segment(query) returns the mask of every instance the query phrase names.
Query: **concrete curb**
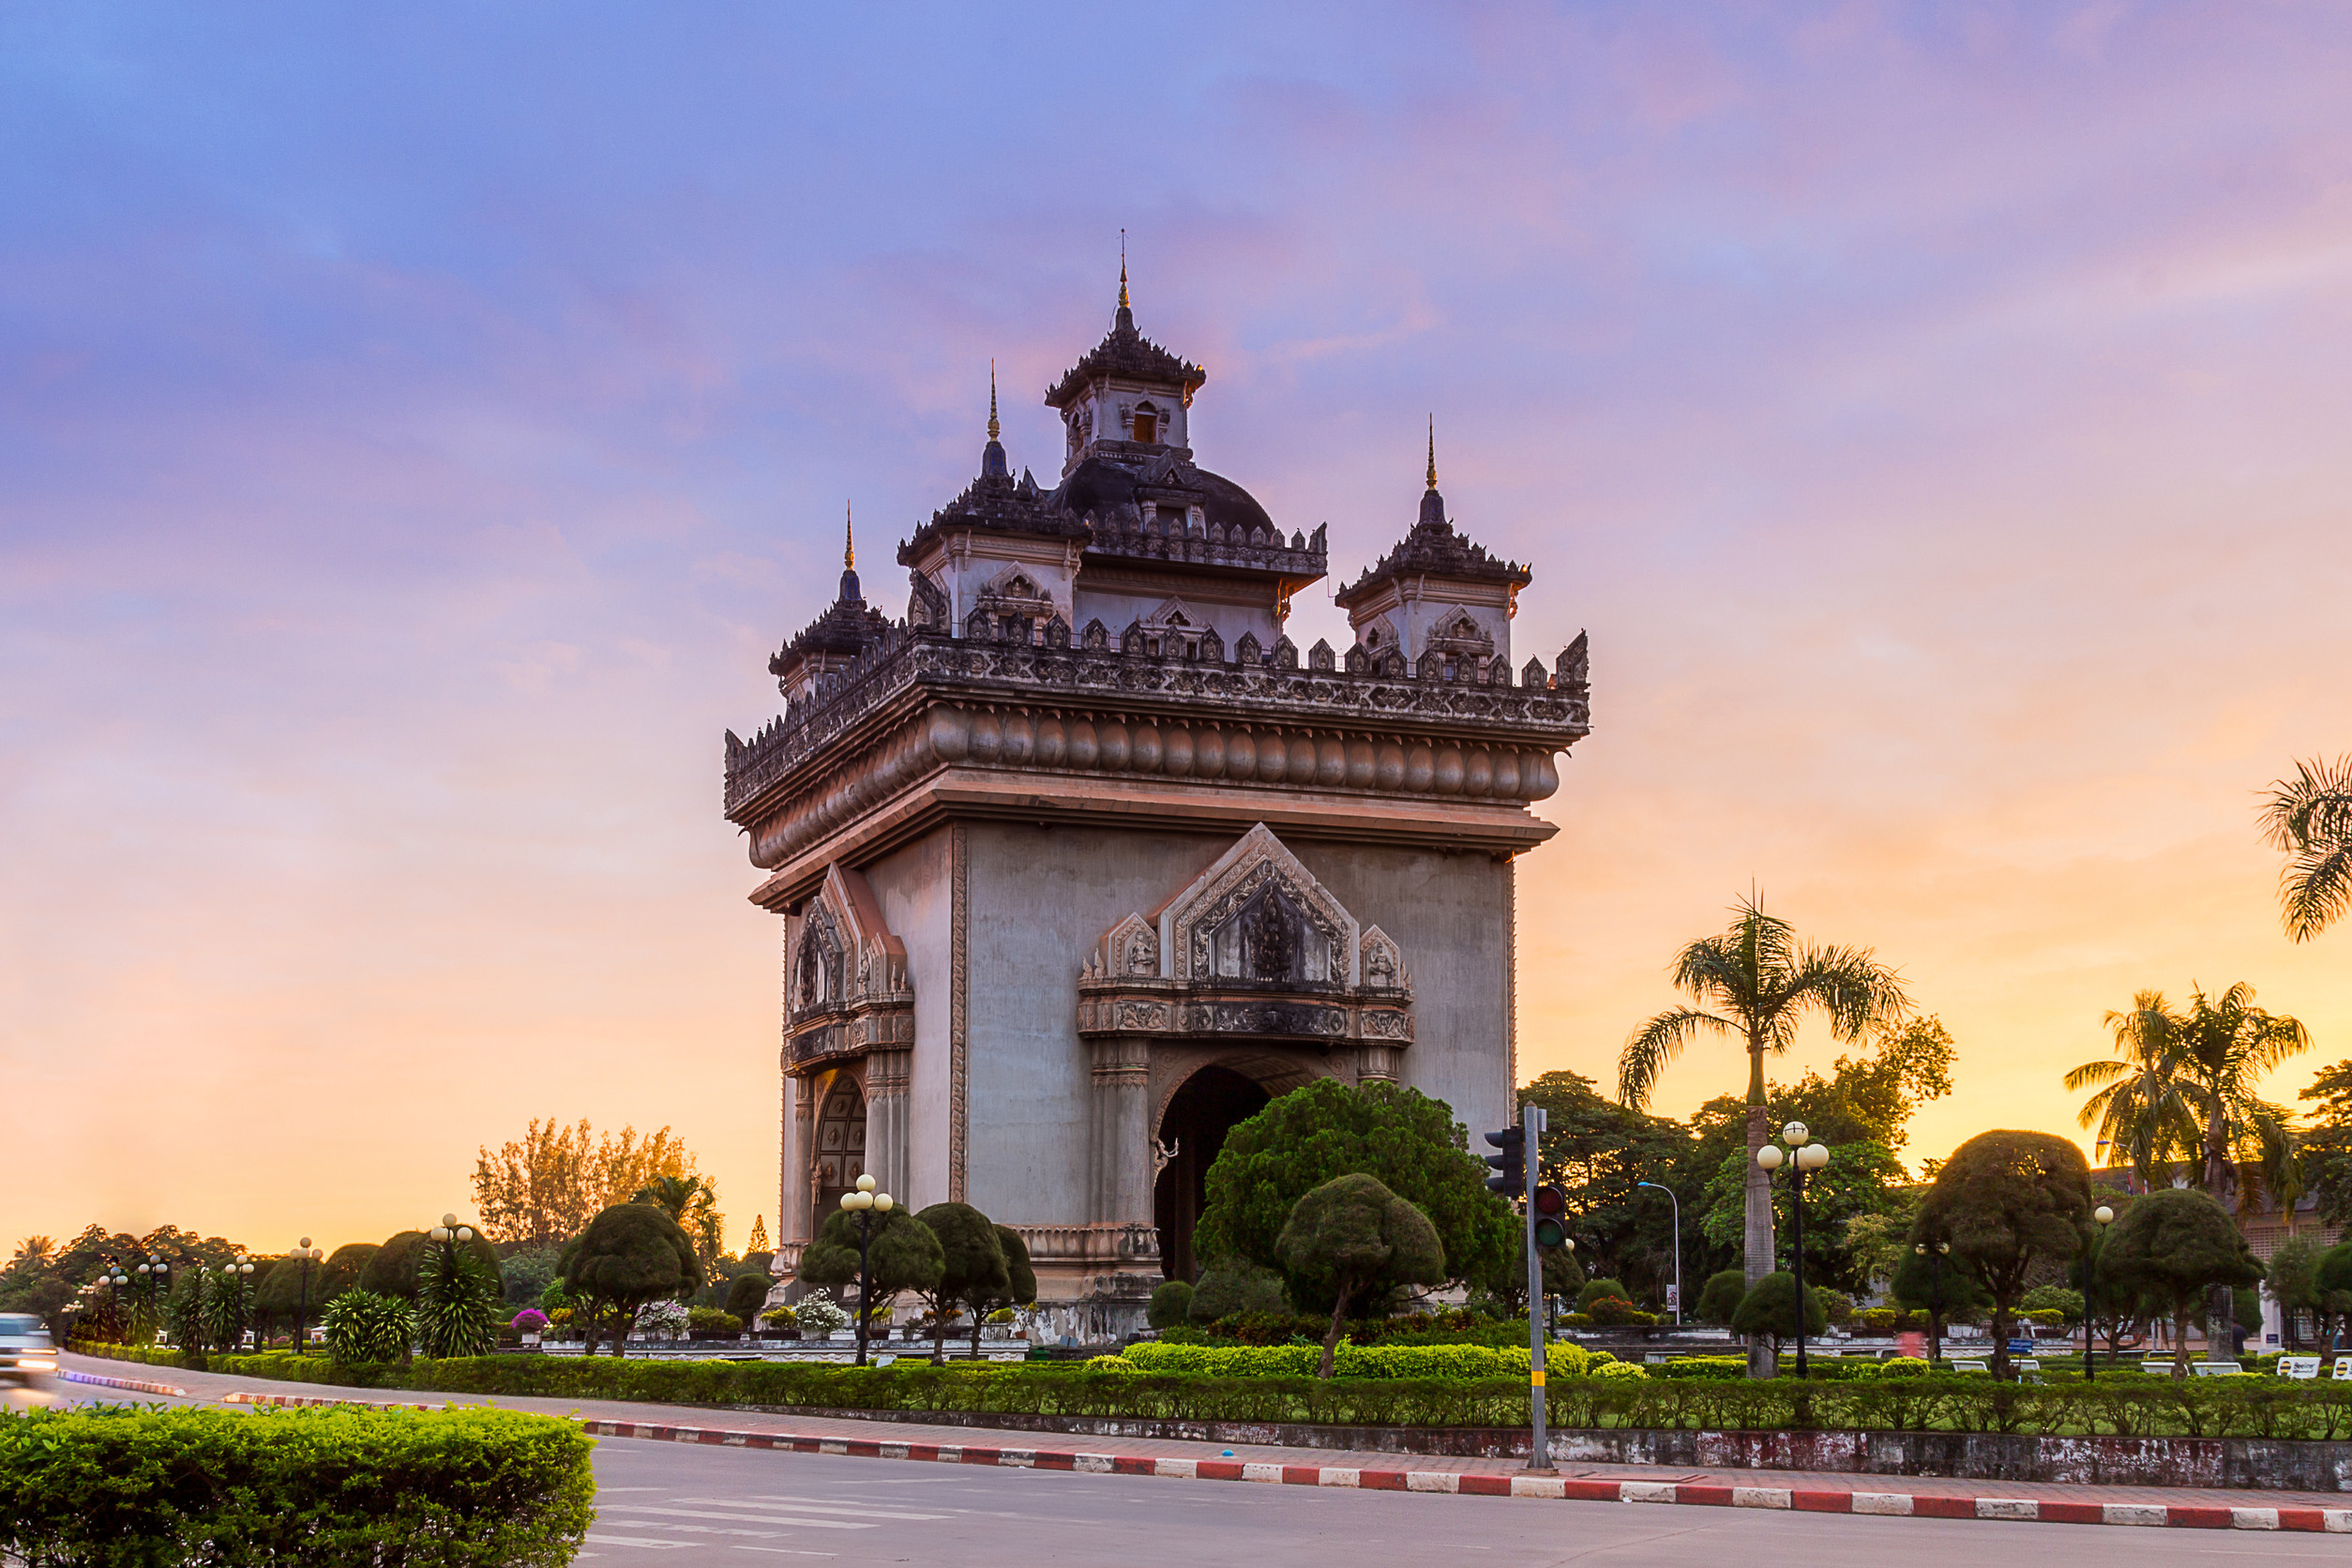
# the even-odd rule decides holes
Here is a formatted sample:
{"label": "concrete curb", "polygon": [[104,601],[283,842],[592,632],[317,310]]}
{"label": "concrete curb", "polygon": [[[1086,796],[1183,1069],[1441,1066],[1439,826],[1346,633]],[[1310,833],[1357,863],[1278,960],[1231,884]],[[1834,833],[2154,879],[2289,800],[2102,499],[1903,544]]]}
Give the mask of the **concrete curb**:
{"label": "concrete curb", "polygon": [[90,1374],[69,1369],[59,1374],[63,1380],[163,1396],[187,1397],[187,1390],[178,1387],[153,1382]]}
{"label": "concrete curb", "polygon": [[[1177,1479],[1606,1502],[1754,1508],[1811,1513],[2118,1526],[2352,1533],[2352,1509],[2131,1503],[1586,1479],[1539,1475],[1380,1470],[892,1441],[584,1419],[583,1431],[595,1436],[811,1454]],[[232,1393],[223,1402],[262,1405],[378,1404],[313,1396]],[[378,1407],[431,1410],[429,1405]]]}

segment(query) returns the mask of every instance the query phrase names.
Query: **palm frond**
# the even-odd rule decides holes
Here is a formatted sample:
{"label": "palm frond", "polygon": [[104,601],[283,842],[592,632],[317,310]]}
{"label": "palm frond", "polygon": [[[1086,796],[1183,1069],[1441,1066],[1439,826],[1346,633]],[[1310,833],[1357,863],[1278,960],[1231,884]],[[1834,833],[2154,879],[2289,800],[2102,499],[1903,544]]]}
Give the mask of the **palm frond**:
{"label": "palm frond", "polygon": [[1676,1008],[1656,1016],[1636,1033],[1620,1051],[1620,1103],[1639,1110],[1648,1101],[1663,1070],[1694,1036],[1701,1033],[1738,1033],[1737,1026],[1717,1016],[1690,1008]]}
{"label": "palm frond", "polygon": [[1871,950],[1828,945],[1805,946],[1796,952],[1787,980],[1778,998],[1775,1011],[1793,1025],[1795,1015],[1809,1007],[1818,1009],[1827,1018],[1833,1037],[1845,1044],[1860,1040],[1873,1024],[1898,1022],[1909,1006],[1909,999],[1897,972],[1878,962]]}
{"label": "palm frond", "polygon": [[2340,843],[2352,837],[2352,753],[2332,761],[2299,761],[2295,777],[2274,781],[2259,815],[2266,843],[2281,851],[2300,852],[2314,844]]}
{"label": "palm frond", "polygon": [[2283,921],[2290,939],[2299,943],[2314,938],[2352,908],[2352,833],[2332,846],[2314,846],[2295,854],[2282,873],[2281,891]]}
{"label": "palm frond", "polygon": [[1747,966],[1745,949],[1735,940],[1736,932],[1692,942],[1681,952],[1672,970],[1672,984],[1699,1002],[1712,1002],[1737,1013],[1751,1009],[1757,988],[1756,975]]}
{"label": "palm frond", "polygon": [[[2076,1091],[2094,1084],[2108,1083],[2130,1073],[2133,1069],[2129,1063],[2113,1058],[2089,1061],[2066,1073],[2061,1082],[2068,1091]],[[2090,1123],[2087,1119],[2081,1123],[2087,1126]]]}

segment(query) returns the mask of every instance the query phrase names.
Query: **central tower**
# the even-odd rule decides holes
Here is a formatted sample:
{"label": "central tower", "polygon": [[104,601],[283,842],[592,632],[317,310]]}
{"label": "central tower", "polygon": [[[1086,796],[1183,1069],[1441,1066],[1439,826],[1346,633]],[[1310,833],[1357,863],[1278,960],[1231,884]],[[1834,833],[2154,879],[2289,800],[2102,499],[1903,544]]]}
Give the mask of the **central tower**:
{"label": "central tower", "polygon": [[1512,861],[1555,831],[1525,808],[1558,787],[1554,758],[1588,731],[1584,641],[1515,671],[1508,632],[1527,568],[1489,557],[1448,521],[1431,461],[1418,520],[1396,547],[1338,596],[1356,633],[1349,649],[1298,648],[1284,630],[1292,595],[1326,574],[1326,530],[1286,532],[1242,486],[1195,464],[1188,416],[1206,373],[1137,331],[1123,273],[1111,331],[1046,393],[1065,423],[1065,461],[1053,490],[1012,473],[992,410],[977,478],[898,547],[911,579],[905,618],[886,620],[846,570],[837,601],[771,659],[787,708],[748,743],[727,736],[726,809],[764,876],[751,897],[784,925],[780,1270],[788,1274],[839,1193],[868,1168],[906,1203],[965,1200],[1023,1233],[1060,1331],[1093,1338],[1137,1325],[1151,1288],[1199,1267],[1190,1246],[1208,1166],[1234,1121],[1315,1077],[1413,1084],[1475,1125],[1508,1117],[1515,1079]]}

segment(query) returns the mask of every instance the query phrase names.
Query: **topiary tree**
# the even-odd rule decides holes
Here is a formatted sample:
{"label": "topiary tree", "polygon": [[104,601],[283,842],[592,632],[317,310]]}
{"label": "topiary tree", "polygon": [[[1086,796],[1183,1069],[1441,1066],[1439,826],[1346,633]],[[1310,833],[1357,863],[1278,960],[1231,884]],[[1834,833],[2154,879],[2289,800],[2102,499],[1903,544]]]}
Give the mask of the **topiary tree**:
{"label": "topiary tree", "polygon": [[[418,1271],[426,1252],[434,1245],[423,1231],[409,1230],[397,1233],[370,1253],[354,1281],[356,1288],[415,1303],[419,1286]],[[485,1264],[503,1295],[504,1277],[494,1245],[476,1232],[460,1245]],[[329,1269],[352,1248],[341,1248],[328,1262]]]}
{"label": "topiary tree", "polygon": [[1990,1302],[1973,1274],[1946,1255],[1930,1256],[1914,1249],[1907,1250],[1891,1286],[1895,1301],[1907,1311],[1924,1311],[1928,1316],[1930,1361],[1941,1357],[1941,1342],[1946,1328],[1952,1321],[1969,1319]]}
{"label": "topiary tree", "polygon": [[1703,1286],[1696,1305],[1696,1317],[1704,1321],[1729,1327],[1747,1289],[1743,1269],[1723,1270],[1709,1277]]}
{"label": "topiary tree", "polygon": [[1520,1220],[1485,1184],[1488,1169],[1468,1151],[1468,1136],[1446,1104],[1412,1089],[1379,1081],[1352,1089],[1333,1078],[1322,1078],[1274,1099],[1259,1113],[1232,1127],[1205,1177],[1206,1202],[1195,1238],[1195,1256],[1209,1259],[1238,1259],[1262,1267],[1280,1269],[1279,1237],[1304,1194],[1344,1174],[1365,1173],[1423,1212],[1442,1239],[1444,1278],[1505,1289]]}
{"label": "topiary tree", "polygon": [[1209,1264],[1197,1281],[1188,1312],[1189,1320],[1203,1325],[1244,1313],[1264,1312],[1282,1313],[1290,1310],[1280,1274],[1230,1257]]}
{"label": "topiary tree", "polygon": [[933,1364],[943,1364],[945,1324],[951,1314],[973,1298],[988,1296],[1008,1288],[1008,1269],[994,1224],[977,1209],[964,1203],[943,1202],[926,1207],[914,1216],[938,1238],[943,1258],[942,1270],[934,1284],[915,1288],[932,1312]]}
{"label": "topiary tree", "polygon": [[[1777,1271],[1764,1276],[1748,1289],[1733,1313],[1730,1327],[1744,1335],[1768,1337],[1776,1355],[1783,1341],[1797,1338],[1798,1327],[1796,1281],[1788,1272]],[[1827,1315],[1817,1290],[1805,1291],[1804,1333],[1816,1335],[1827,1327]]]}
{"label": "topiary tree", "polygon": [[2248,1286],[2261,1279],[2261,1267],[2225,1209],[2200,1190],[2161,1189],[2140,1197],[2113,1225],[2101,1252],[2101,1268],[2118,1282],[2160,1303],[2176,1326],[2175,1379],[2188,1378],[2187,1330],[2200,1311],[2209,1288]]}
{"label": "topiary tree", "polygon": [[[940,1242],[933,1230],[902,1207],[872,1215],[869,1255],[872,1301],[861,1301],[857,1310],[869,1320],[876,1306],[887,1307],[901,1291],[931,1289],[944,1272],[947,1263]],[[804,1254],[798,1277],[811,1283],[846,1287],[859,1284],[859,1218],[848,1212],[837,1209],[826,1217],[816,1238]]]}
{"label": "topiary tree", "polygon": [[1163,1330],[1186,1324],[1195,1287],[1188,1281],[1171,1278],[1156,1288],[1152,1294],[1147,1310],[1147,1323],[1153,1330]]}
{"label": "topiary tree", "polygon": [[1994,1319],[1993,1375],[2009,1378],[2008,1343],[2014,1309],[2038,1264],[2065,1263],[2083,1251],[2092,1206],[2088,1169],[2079,1148],[2070,1140],[2047,1133],[1998,1129],[1981,1134],[1964,1143],[1939,1169],[1913,1224],[1910,1238],[1915,1244],[1951,1243],[1949,1259],[1973,1276],[1992,1300]]}
{"label": "topiary tree", "polygon": [[755,1271],[738,1274],[729,1285],[723,1309],[747,1323],[756,1319],[775,1284],[773,1278],[763,1272]]}
{"label": "topiary tree", "polygon": [[1285,1271],[1334,1302],[1318,1376],[1327,1380],[1333,1374],[1336,1345],[1348,1305],[1358,1299],[1371,1299],[1404,1284],[1443,1284],[1448,1267],[1443,1244],[1427,1215],[1369,1174],[1345,1174],[1312,1189],[1300,1199],[1277,1239],[1277,1253]]}
{"label": "topiary tree", "polygon": [[1037,1282],[1026,1244],[1017,1231],[1008,1226],[997,1225],[994,1230],[1007,1267],[1003,1287],[979,1289],[965,1298],[972,1311],[972,1349],[973,1359],[978,1360],[984,1314],[1002,1308],[1033,1306],[1037,1297]]}
{"label": "topiary tree", "polygon": [[632,1202],[609,1206],[562,1253],[560,1279],[586,1334],[585,1356],[595,1355],[599,1325],[608,1324],[614,1330],[614,1355],[625,1355],[626,1335],[640,1308],[660,1300],[681,1301],[701,1286],[701,1272],[693,1242],[668,1213],[656,1205]]}
{"label": "topiary tree", "polygon": [[1606,1297],[1632,1302],[1632,1293],[1621,1282],[1613,1278],[1600,1277],[1589,1281],[1583,1286],[1576,1298],[1577,1310],[1589,1311],[1593,1302]]}

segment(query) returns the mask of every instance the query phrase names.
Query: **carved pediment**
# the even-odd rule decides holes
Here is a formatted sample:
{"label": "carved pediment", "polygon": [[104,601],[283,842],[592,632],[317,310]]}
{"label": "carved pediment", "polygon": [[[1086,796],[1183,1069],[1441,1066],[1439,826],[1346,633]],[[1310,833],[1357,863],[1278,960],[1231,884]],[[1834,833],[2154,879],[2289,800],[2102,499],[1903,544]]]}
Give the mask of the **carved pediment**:
{"label": "carved pediment", "polygon": [[1201,982],[1222,979],[1289,984],[1350,986],[1356,983],[1358,926],[1353,917],[1266,826],[1260,822],[1162,909],[1158,919],[1163,974],[1175,980]]}
{"label": "carved pediment", "polygon": [[804,909],[788,980],[788,1010],[793,1018],[876,1005],[907,1005],[911,1001],[905,943],[888,929],[872,888],[861,873],[835,865],[829,867],[818,893]]}

